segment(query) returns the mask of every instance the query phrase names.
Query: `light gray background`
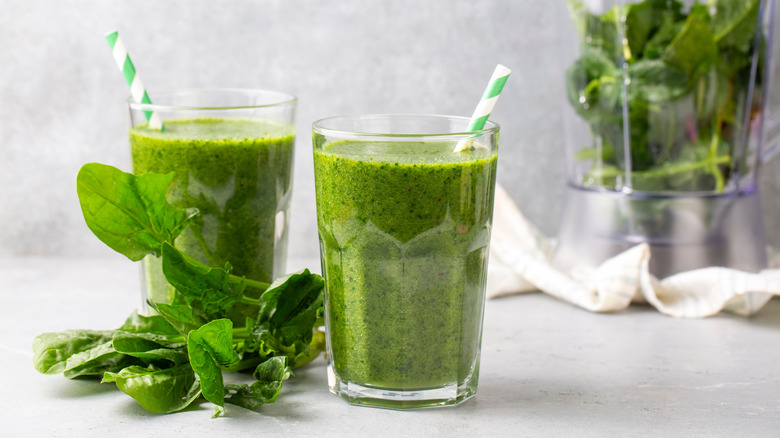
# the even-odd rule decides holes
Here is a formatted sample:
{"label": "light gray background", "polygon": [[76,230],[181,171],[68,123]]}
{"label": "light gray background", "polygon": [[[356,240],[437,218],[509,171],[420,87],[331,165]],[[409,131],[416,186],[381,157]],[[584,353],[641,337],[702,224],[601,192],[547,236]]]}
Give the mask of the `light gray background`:
{"label": "light gray background", "polygon": [[[125,101],[128,91],[102,36],[110,30],[118,29],[147,87],[152,90],[200,87],[243,87],[277,89],[295,94],[300,98],[290,248],[292,257],[309,256],[317,251],[310,135],[311,121],[322,117],[348,113],[433,113],[470,115],[496,62],[505,64],[514,71],[492,118],[502,125],[499,179],[529,218],[549,234],[555,233],[561,208],[564,178],[561,118],[562,95],[562,66],[557,54],[556,26],[567,22],[557,18],[553,0],[466,0],[212,1],[0,0],[0,251],[0,255],[107,255],[112,252],[93,237],[81,217],[75,190],[75,176],[81,164],[92,160],[130,169]],[[768,229],[772,242],[780,243],[780,231],[773,226],[780,217],[780,177],[775,176],[780,165],[777,160],[764,169],[762,181]]]}

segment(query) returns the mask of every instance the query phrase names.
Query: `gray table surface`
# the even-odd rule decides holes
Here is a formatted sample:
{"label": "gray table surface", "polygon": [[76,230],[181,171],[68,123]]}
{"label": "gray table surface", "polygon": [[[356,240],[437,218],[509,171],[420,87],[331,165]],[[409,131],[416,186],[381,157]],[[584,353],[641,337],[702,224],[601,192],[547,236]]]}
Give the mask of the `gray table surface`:
{"label": "gray table surface", "polygon": [[[486,309],[480,385],[477,397],[458,407],[403,412],[350,406],[327,391],[324,360],[320,359],[298,371],[277,401],[255,412],[228,405],[226,417],[212,420],[208,402],[186,412],[162,416],[149,414],[112,385],[37,374],[31,366],[31,341],[38,333],[76,328],[113,329],[140,303],[138,268],[118,255],[97,259],[16,258],[0,260],[0,404],[0,423],[3,436],[295,436],[627,436],[780,436],[780,300],[774,300],[753,318],[723,315],[703,320],[676,320],[661,315],[647,307],[637,307],[623,313],[606,315],[591,314],[538,293],[488,301]],[[318,265],[315,259],[292,261],[290,269]]]}

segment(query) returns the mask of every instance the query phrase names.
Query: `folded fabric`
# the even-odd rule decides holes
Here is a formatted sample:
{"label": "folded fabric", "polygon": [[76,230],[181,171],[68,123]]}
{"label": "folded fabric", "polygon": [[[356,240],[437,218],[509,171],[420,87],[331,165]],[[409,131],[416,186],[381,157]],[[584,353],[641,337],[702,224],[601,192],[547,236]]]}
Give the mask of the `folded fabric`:
{"label": "folded fabric", "polygon": [[489,298],[538,290],[587,310],[595,312],[615,312],[626,308],[633,302],[647,302],[665,315],[684,318],[698,318],[710,316],[725,310],[746,316],[757,312],[774,295],[780,295],[780,269],[767,269],[755,274],[721,267],[710,267],[684,272],[659,280],[649,273],[650,247],[646,244],[639,244],[606,261],[596,268],[579,267],[567,273],[557,270],[551,263],[554,245],[525,218],[504,189],[497,185],[488,273],[487,294]]}

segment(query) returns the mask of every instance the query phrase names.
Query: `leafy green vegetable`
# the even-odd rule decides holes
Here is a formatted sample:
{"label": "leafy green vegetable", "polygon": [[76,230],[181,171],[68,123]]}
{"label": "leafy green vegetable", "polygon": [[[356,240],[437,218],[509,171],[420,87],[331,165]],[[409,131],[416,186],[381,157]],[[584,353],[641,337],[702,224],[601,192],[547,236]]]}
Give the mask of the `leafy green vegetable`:
{"label": "leafy green vegetable", "polygon": [[288,379],[293,375],[292,370],[287,364],[288,357],[283,356],[278,357],[273,357],[257,366],[253,374],[257,381],[250,385],[244,384],[232,384],[225,387],[226,392],[225,401],[248,409],[255,410],[264,404],[275,401],[281,392],[283,381]]}
{"label": "leafy green vegetable", "polygon": [[233,349],[232,336],[232,322],[228,319],[221,319],[212,321],[189,333],[187,344],[191,366],[200,379],[202,392],[205,398],[216,405],[214,417],[224,414],[224,403],[225,391],[222,374],[220,367],[228,367],[238,362],[239,358]]}
{"label": "leafy green vegetable", "polygon": [[585,48],[581,57],[567,70],[567,97],[574,108],[581,116],[591,121],[597,121],[601,119],[615,119],[612,109],[619,103],[621,95],[620,78],[620,72],[603,50],[592,48]]}
{"label": "leafy green vegetable", "polygon": [[[187,362],[187,356],[184,346],[185,338],[177,334],[174,338],[159,334],[149,333],[135,333],[121,330],[110,331],[72,330],[59,333],[45,333],[35,338],[33,343],[34,357],[34,367],[40,372],[47,374],[63,373],[69,378],[84,376],[99,376],[106,372],[115,372],[129,366],[165,360],[175,364]],[[129,319],[138,318],[135,312]]]}
{"label": "leafy green vegetable", "polygon": [[262,355],[286,355],[290,360],[291,366],[295,367],[305,362],[314,334],[312,329],[316,324],[321,314],[324,283],[322,277],[305,270],[282,277],[273,282],[261,297],[263,305],[251,335],[251,341],[247,346],[248,351],[257,350]]}
{"label": "leafy green vegetable", "polygon": [[658,29],[648,40],[644,47],[642,55],[644,59],[656,59],[661,58],[666,48],[671,42],[682,30],[685,23],[681,21],[674,20],[673,18],[666,16]]}
{"label": "leafy green vegetable", "polygon": [[[760,0],[711,0],[706,5],[694,0],[687,11],[679,0],[645,0],[637,3],[616,5],[604,14],[592,14],[580,0],[568,0],[572,21],[581,38],[581,55],[566,71],[567,97],[577,114],[589,124],[594,143],[585,145],[575,158],[594,162],[592,170],[586,173],[580,183],[618,189],[627,184],[633,190],[656,191],[723,191],[727,181],[737,169],[738,162],[731,158],[744,149],[741,144],[749,126],[741,126],[747,111],[758,111],[762,96],[748,96],[751,60],[756,53],[760,64],[764,52],[755,46],[764,42],[756,33],[760,9]],[[760,74],[755,81],[755,92],[762,93]],[[627,180],[627,168],[631,169],[631,180]],[[746,108],[745,102],[753,102],[753,108]]]}
{"label": "leafy green vegetable", "polygon": [[[325,331],[315,330],[310,343],[306,352],[297,355],[295,359],[294,369],[300,367],[310,362],[315,359],[326,350],[326,340]],[[316,326],[323,326],[323,321],[322,312],[320,312]]]}
{"label": "leafy green vegetable", "polygon": [[112,338],[113,347],[116,352],[141,359],[146,363],[158,362],[163,360],[168,361],[176,365],[188,362],[188,354],[186,350],[183,337],[177,337],[172,340],[163,336],[150,333],[130,333],[117,331]]}
{"label": "leafy green vegetable", "polygon": [[[230,274],[230,265],[215,268],[204,265],[173,247],[174,239],[191,223],[196,210],[174,208],[164,198],[173,175],[131,175],[106,165],[91,163],[82,168],[77,181],[80,201],[88,226],[103,242],[134,261],[147,255],[160,256],[166,280],[174,287],[171,303],[148,303],[158,314],[145,317],[133,312],[117,330],[103,331],[79,330],[42,334],[33,341],[34,368],[45,374],[63,373],[67,378],[103,375],[103,382],[115,382],[119,389],[132,397],[143,407],[153,413],[169,413],[183,409],[202,396],[216,405],[213,416],[223,415],[225,401],[254,409],[277,398],[283,381],[292,376],[291,369],[314,360],[325,347],[324,334],[317,328],[323,325],[323,279],[307,270],[278,279],[271,285]],[[224,385],[222,372],[252,370],[257,381],[249,385]],[[234,327],[233,319],[245,323],[244,327]]]}
{"label": "leafy green vegetable", "polygon": [[232,331],[233,325],[229,319],[220,319],[211,321],[198,329],[194,330],[189,333],[187,342],[190,353],[195,345],[212,359],[217,366],[225,368],[229,367],[239,361],[239,357],[233,349]]}
{"label": "leafy green vegetable", "polygon": [[109,331],[69,330],[61,333],[45,333],[36,337],[33,342],[34,360],[33,364],[36,370],[45,374],[54,374],[61,373],[70,368],[68,363],[75,355],[79,355],[110,342],[113,333]]}
{"label": "leafy green vegetable", "polygon": [[683,28],[664,50],[663,61],[669,65],[685,72],[688,78],[694,77],[699,74],[705,73],[718,58],[718,49],[714,39],[714,35],[706,19],[698,14],[690,14]]}
{"label": "leafy green vegetable", "polygon": [[135,175],[123,172],[113,167],[97,163],[88,163],[82,167],[77,177],[77,191],[85,221],[92,232],[108,246],[135,262],[150,254],[159,255],[162,242],[174,242],[175,238],[184,230],[197,213],[195,209],[180,210],[166,202],[165,196],[174,174],[160,175],[155,174]]}
{"label": "leafy green vegetable", "polygon": [[33,364],[36,370],[42,373],[49,374],[65,373],[67,377],[72,378],[81,376],[100,375],[107,371],[114,371],[138,362],[115,351],[112,341],[114,331],[70,330],[60,333],[45,333],[35,338],[33,344],[34,357]]}
{"label": "leafy green vegetable", "polygon": [[125,322],[118,330],[134,333],[148,333],[174,337],[180,334],[166,319],[159,315],[146,316],[140,315],[134,311],[127,319]]}
{"label": "leafy green vegetable", "polygon": [[650,0],[640,3],[628,5],[628,9],[625,15],[625,32],[628,45],[632,54],[631,58],[639,58],[643,56],[645,47],[648,41],[665,23],[678,21],[683,16],[681,12],[682,4],[678,1],[656,0]]}
{"label": "leafy green vegetable", "polygon": [[176,288],[194,310],[201,311],[203,315],[213,318],[226,314],[235,303],[240,302],[257,305],[257,301],[243,297],[246,279],[229,275],[231,267],[228,263],[224,269],[204,266],[191,259],[187,259],[182,253],[168,243],[163,243],[162,248],[162,269],[167,281]]}
{"label": "leafy green vegetable", "polygon": [[628,66],[628,75],[631,82],[628,88],[629,102],[633,102],[635,106],[646,104],[643,102],[660,102],[679,98],[685,93],[688,83],[686,75],[682,72],[659,60],[641,60]]}
{"label": "leafy green vegetable", "polygon": [[154,366],[145,367],[137,366],[130,366],[118,372],[107,372],[101,382],[115,382],[119,389],[133,398],[144,408],[149,412],[161,414],[175,412],[185,408],[201,395],[200,384],[189,364],[185,363],[174,367],[165,369],[159,369]]}
{"label": "leafy green vegetable", "polygon": [[726,47],[733,47],[744,53],[749,52],[752,43],[754,39],[760,4],[760,0],[716,0],[714,3],[716,12],[712,20],[712,25],[715,36],[715,40],[721,48]]}
{"label": "leafy green vegetable", "polygon": [[174,305],[162,303],[157,303],[149,302],[149,305],[179,333],[185,335],[203,325],[205,322],[202,318],[195,314],[195,311],[189,305]]}

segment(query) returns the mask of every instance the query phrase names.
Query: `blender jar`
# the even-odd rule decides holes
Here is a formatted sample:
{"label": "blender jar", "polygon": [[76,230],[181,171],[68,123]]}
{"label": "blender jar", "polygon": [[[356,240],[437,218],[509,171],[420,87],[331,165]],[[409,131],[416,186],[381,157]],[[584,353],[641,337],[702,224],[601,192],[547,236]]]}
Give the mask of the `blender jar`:
{"label": "blender jar", "polygon": [[594,266],[636,244],[646,242],[651,246],[650,271],[659,277],[706,266],[725,266],[754,272],[766,266],[765,236],[757,185],[769,82],[773,1],[767,0],[684,2],[673,0],[614,1],[606,0],[568,0],[562,5],[560,26],[565,73],[566,101],[563,106],[568,188],[554,264],[566,270],[576,266]]}

